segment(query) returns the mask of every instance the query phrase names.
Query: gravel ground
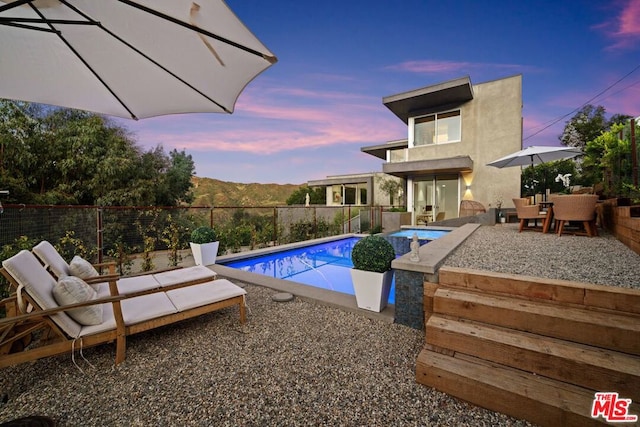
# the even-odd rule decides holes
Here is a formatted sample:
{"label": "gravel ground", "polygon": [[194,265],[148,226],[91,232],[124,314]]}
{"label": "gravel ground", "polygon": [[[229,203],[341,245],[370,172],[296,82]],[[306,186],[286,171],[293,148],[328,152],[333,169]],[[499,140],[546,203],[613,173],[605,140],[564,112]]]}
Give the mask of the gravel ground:
{"label": "gravel ground", "polygon": [[491,227],[485,226],[478,229],[445,261],[444,265],[481,269],[499,272],[528,275],[556,279],[572,280],[596,284],[620,286],[630,288],[640,288],[640,256],[628,248],[609,233],[599,229],[600,236],[591,238],[585,236],[563,235],[559,237],[552,233],[544,234],[533,231],[517,232],[517,224],[504,224]]}
{"label": "gravel ground", "polygon": [[[273,290],[247,284],[249,312],[247,325],[239,325],[237,309],[228,309],[128,338],[127,361],[114,368],[114,346],[107,345],[85,350],[84,354],[90,365],[76,353],[77,368],[68,355],[38,361],[0,370],[0,393],[6,402],[0,404],[0,422],[37,414],[54,418],[60,426],[145,426],[149,425],[194,426],[335,426],[525,426],[529,423],[471,405],[415,382],[415,362],[424,340],[423,332],[399,325],[375,321],[360,315],[296,299],[285,304],[271,301]],[[640,258],[607,234],[597,238],[519,233],[512,225],[479,228],[445,263],[451,265],[627,286],[640,284]]]}

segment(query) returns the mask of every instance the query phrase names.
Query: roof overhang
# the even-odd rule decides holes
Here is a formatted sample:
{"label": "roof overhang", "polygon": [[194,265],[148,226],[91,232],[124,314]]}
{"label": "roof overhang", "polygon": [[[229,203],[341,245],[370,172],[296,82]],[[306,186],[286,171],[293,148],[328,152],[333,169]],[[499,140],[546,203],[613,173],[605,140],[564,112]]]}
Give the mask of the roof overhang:
{"label": "roof overhang", "polygon": [[433,174],[438,173],[471,172],[473,169],[473,160],[468,156],[458,156],[449,158],[411,161],[394,163],[387,163],[383,164],[383,172],[390,175],[405,178],[409,176]]}
{"label": "roof overhang", "polygon": [[383,104],[402,120],[407,123],[410,116],[414,116],[440,110],[453,108],[473,99],[473,89],[469,76],[453,80],[411,91],[389,96],[383,98]]}
{"label": "roof overhang", "polygon": [[361,147],[361,151],[367,154],[372,155],[386,161],[387,157],[386,156],[388,150],[408,148],[408,140],[398,140],[400,141],[395,141],[377,145]]}
{"label": "roof overhang", "polygon": [[364,183],[371,184],[373,181],[373,175],[361,175],[359,176],[340,176],[328,177],[324,179],[318,180],[312,180],[307,182],[308,187],[321,187],[335,185],[356,184],[360,183]]}

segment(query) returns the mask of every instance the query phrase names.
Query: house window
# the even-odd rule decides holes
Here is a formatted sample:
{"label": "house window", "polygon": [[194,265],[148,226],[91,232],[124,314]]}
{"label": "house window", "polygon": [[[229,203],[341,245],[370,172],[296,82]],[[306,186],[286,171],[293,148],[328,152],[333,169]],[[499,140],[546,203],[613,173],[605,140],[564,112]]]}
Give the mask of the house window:
{"label": "house window", "polygon": [[414,118],[414,137],[413,146],[427,145],[457,142],[461,141],[461,118],[459,110],[452,111]]}
{"label": "house window", "polygon": [[367,183],[366,183],[342,184],[338,184],[331,186],[332,201],[332,205],[367,205]]}

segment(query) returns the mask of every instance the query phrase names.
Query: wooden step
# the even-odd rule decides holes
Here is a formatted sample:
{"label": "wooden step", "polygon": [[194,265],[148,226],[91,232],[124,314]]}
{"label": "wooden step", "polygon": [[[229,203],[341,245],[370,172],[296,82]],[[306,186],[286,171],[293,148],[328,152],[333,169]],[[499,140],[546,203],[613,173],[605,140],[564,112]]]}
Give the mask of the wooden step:
{"label": "wooden step", "polygon": [[493,293],[500,293],[532,299],[540,299],[562,303],[583,305],[595,308],[603,308],[633,314],[640,315],[640,290],[570,281],[477,270],[445,266],[439,270],[439,284],[446,287],[458,287]]}
{"label": "wooden step", "polygon": [[448,288],[438,288],[433,297],[433,313],[477,321],[484,323],[566,340],[636,355],[640,355],[640,317],[629,314],[619,314],[610,310],[580,308],[576,306],[559,304],[538,300],[530,300],[491,294],[483,294],[471,290]]}
{"label": "wooden step", "polygon": [[[528,420],[542,426],[593,426],[605,424],[602,418],[595,419],[591,417],[591,412],[594,395],[593,391],[519,370],[487,362],[448,356],[424,349],[417,358],[416,377],[418,382],[479,406],[519,418]],[[640,405],[633,403],[630,408],[630,414],[640,414]],[[626,423],[625,425],[639,426],[639,423]]]}
{"label": "wooden step", "polygon": [[522,370],[580,386],[596,391],[616,391],[622,396],[640,403],[640,357],[627,354],[538,335],[475,322],[445,318],[439,315],[432,315],[428,321],[426,327],[426,341],[429,345],[444,348]]}

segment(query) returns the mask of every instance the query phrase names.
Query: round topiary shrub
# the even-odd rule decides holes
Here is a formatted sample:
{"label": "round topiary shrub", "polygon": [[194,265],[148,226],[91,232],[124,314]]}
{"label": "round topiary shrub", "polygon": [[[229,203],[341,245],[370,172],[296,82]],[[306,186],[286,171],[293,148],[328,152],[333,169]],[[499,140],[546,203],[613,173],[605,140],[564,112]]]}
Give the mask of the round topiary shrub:
{"label": "round topiary shrub", "polygon": [[212,227],[204,226],[200,226],[192,231],[191,236],[190,242],[199,244],[210,243],[216,241],[217,237],[215,232]]}
{"label": "round topiary shrub", "polygon": [[355,269],[383,273],[391,269],[391,264],[395,257],[395,251],[392,245],[385,239],[379,236],[367,236],[356,243],[353,248],[351,257]]}

